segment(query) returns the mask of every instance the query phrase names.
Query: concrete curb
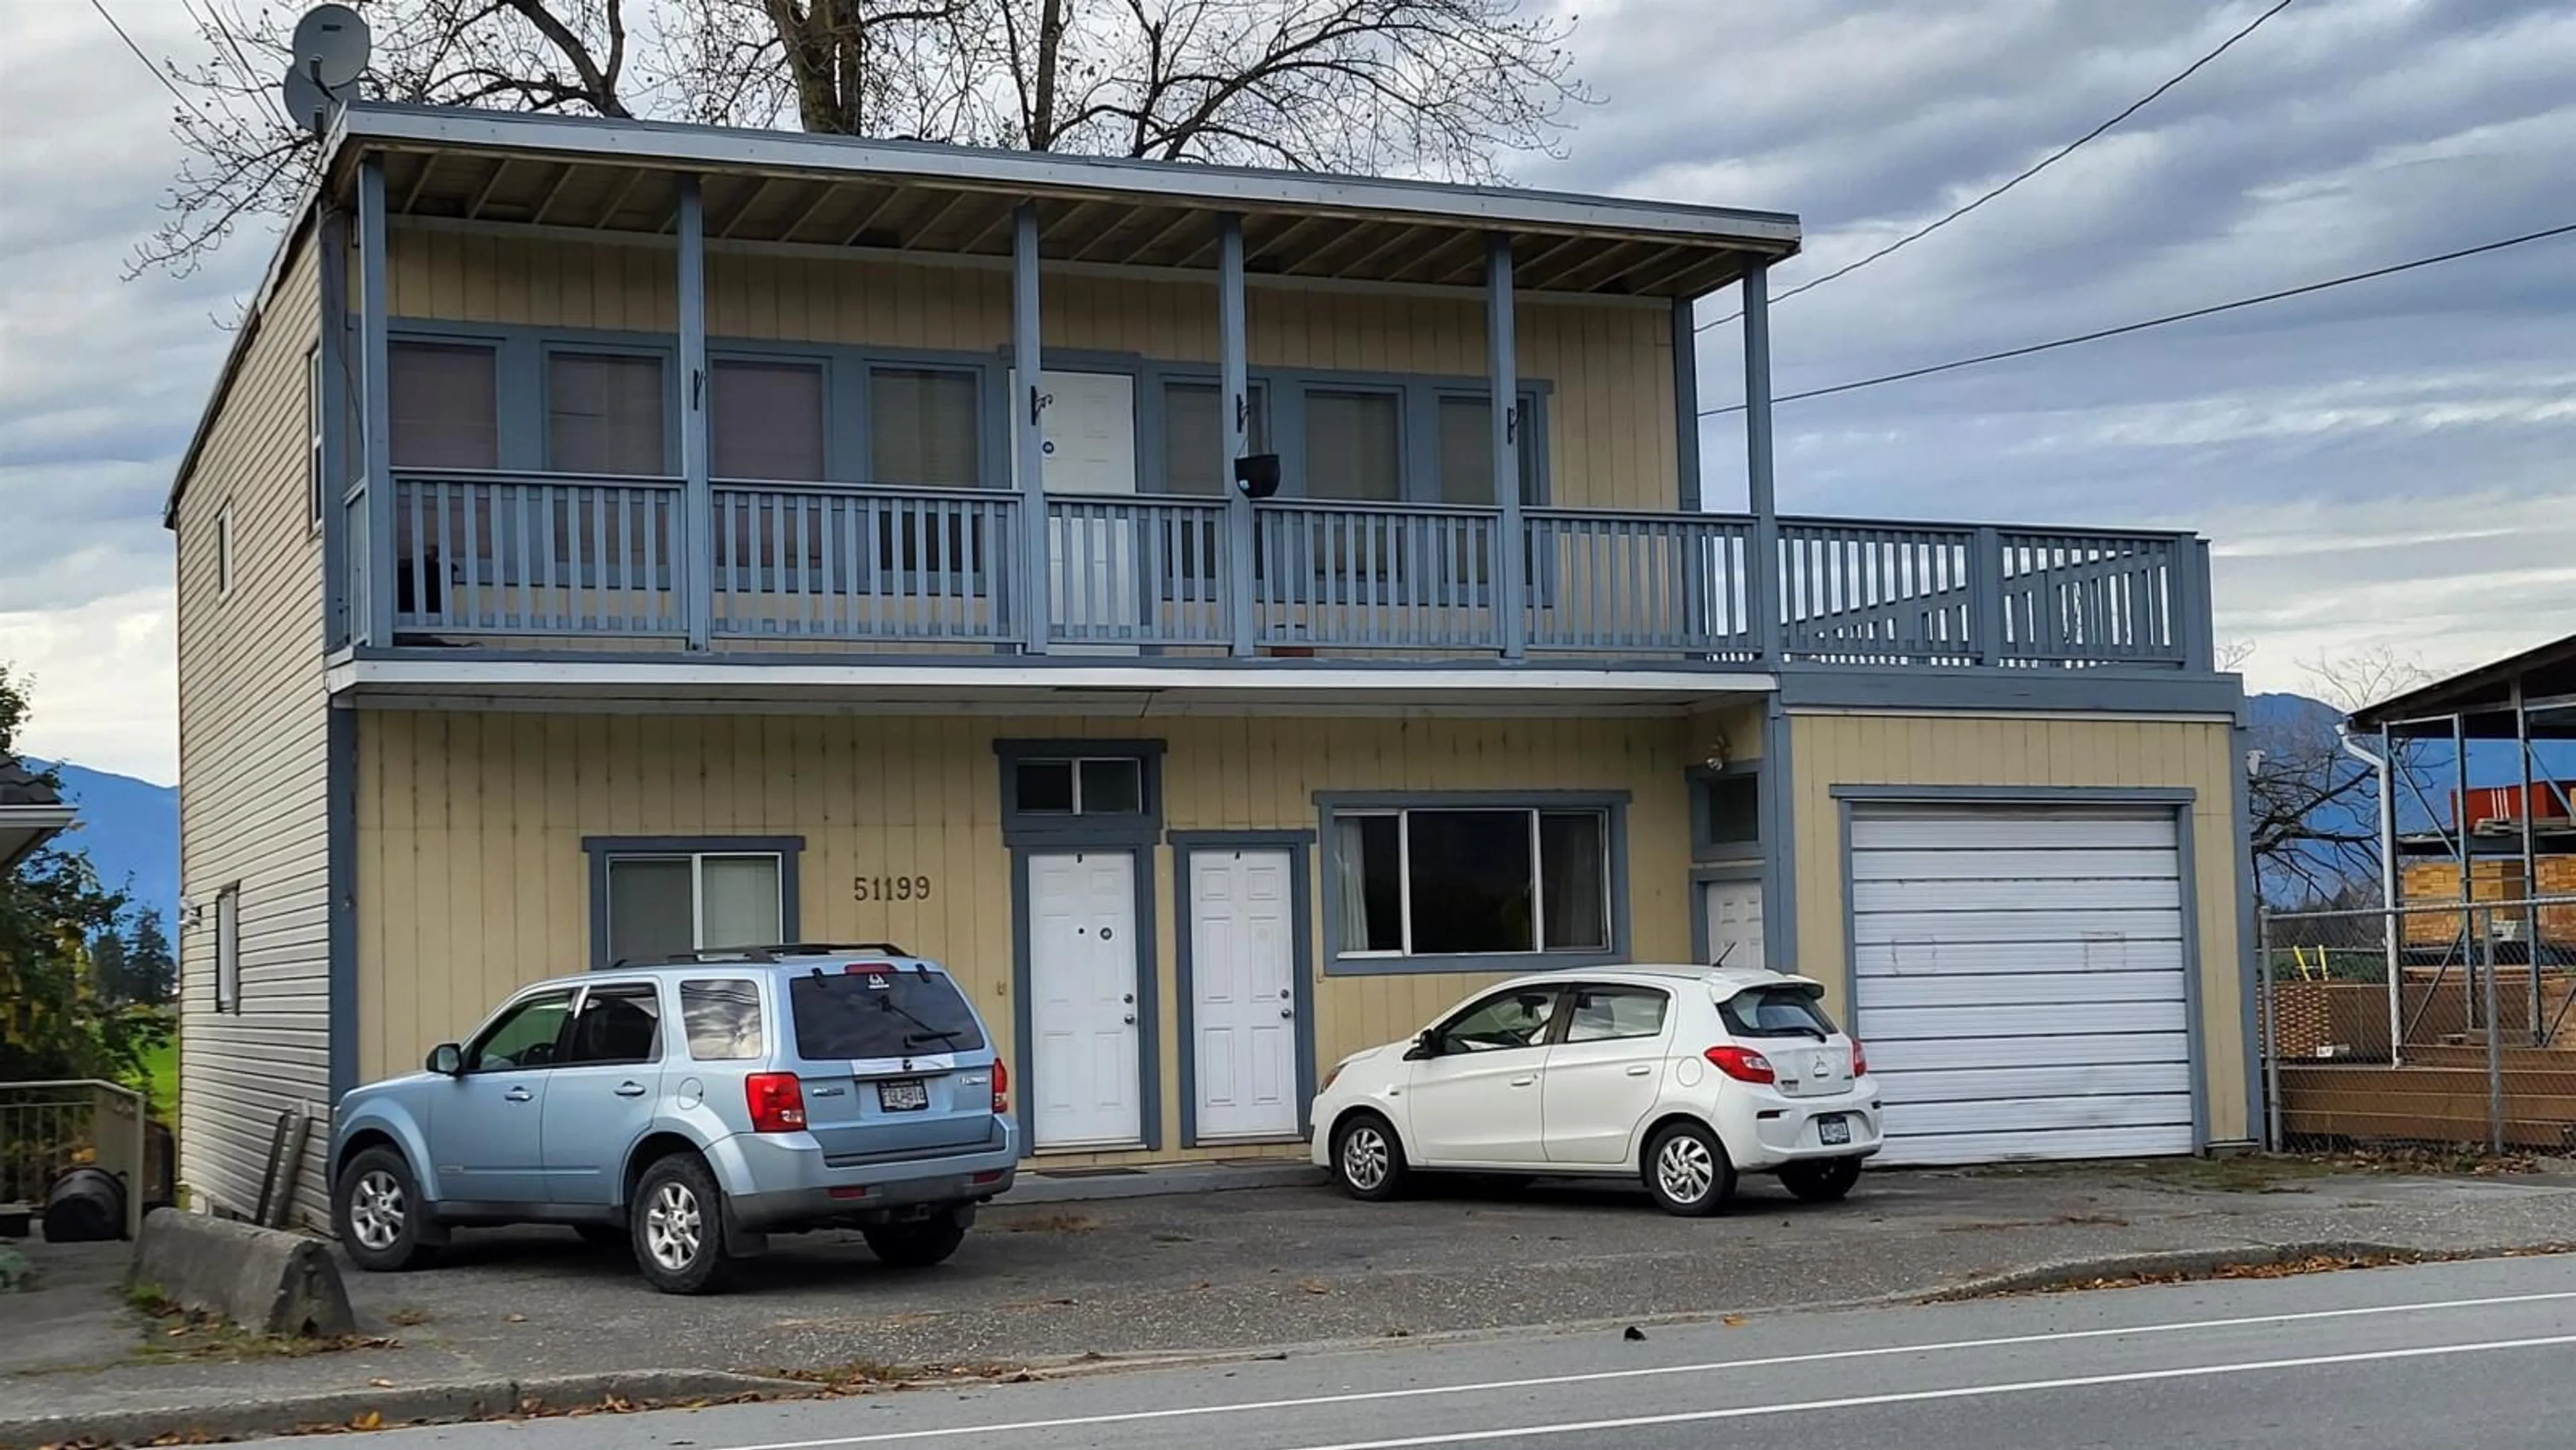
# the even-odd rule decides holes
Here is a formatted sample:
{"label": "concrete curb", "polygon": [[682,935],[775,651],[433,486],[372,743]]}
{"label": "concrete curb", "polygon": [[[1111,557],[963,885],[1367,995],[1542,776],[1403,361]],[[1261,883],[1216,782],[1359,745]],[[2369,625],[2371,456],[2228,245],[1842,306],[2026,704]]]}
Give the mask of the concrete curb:
{"label": "concrete curb", "polygon": [[425,1421],[458,1421],[516,1414],[533,1404],[560,1409],[617,1400],[641,1405],[754,1396],[779,1398],[820,1393],[822,1387],[801,1381],[716,1371],[638,1371],[634,1372],[494,1380],[330,1392],[269,1402],[0,1420],[0,1450],[63,1443],[113,1445],[142,1444],[182,1437],[222,1440],[289,1434],[325,1427],[351,1428],[371,1413],[382,1428]]}
{"label": "concrete curb", "polygon": [[2077,1288],[2095,1281],[2150,1277],[2202,1278],[2230,1269],[2290,1265],[2321,1258],[2344,1259],[2385,1258],[2395,1262],[2418,1263],[2502,1256],[2546,1249],[2444,1252],[2373,1241],[2325,1240],[2137,1253],[2067,1259],[1978,1278],[1922,1295],[1907,1296],[1906,1303],[1939,1304],[2012,1294]]}
{"label": "concrete curb", "polygon": [[171,1302],[191,1310],[213,1313],[252,1332],[266,1335],[336,1337],[355,1332],[355,1320],[336,1266],[322,1242],[301,1235],[164,1207],[146,1216],[135,1248],[131,1282],[154,1289]]}
{"label": "concrete curb", "polygon": [[1050,1176],[1042,1172],[1022,1171],[1009,1191],[993,1200],[994,1208],[1207,1193],[1252,1189],[1321,1186],[1329,1181],[1325,1172],[1302,1160],[1283,1160],[1275,1164],[1236,1164],[1158,1169],[1132,1173],[1087,1174]]}

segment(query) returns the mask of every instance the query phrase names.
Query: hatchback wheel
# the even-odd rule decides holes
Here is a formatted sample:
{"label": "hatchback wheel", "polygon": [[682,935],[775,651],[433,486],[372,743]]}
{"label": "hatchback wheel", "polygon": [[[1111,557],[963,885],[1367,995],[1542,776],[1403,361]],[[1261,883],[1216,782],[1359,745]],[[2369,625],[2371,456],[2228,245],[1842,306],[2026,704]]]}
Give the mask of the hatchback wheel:
{"label": "hatchback wheel", "polygon": [[1856,1157],[1796,1162],[1785,1166],[1780,1173],[1781,1182],[1799,1199],[1809,1202],[1829,1202],[1842,1200],[1858,1182],[1862,1169],[1861,1160]]}
{"label": "hatchback wheel", "polygon": [[673,1154],[654,1162],[642,1176],[630,1212],[631,1239],[638,1266],[652,1287],[667,1293],[696,1294],[717,1288],[728,1271],[720,1192],[704,1162],[692,1154]]}
{"label": "hatchback wheel", "polygon": [[862,1234],[873,1254],[882,1262],[897,1268],[926,1268],[940,1263],[951,1257],[963,1241],[969,1222],[967,1215],[953,1208],[920,1220],[863,1227]]}
{"label": "hatchback wheel", "polygon": [[1669,1125],[1650,1139],[1643,1167],[1646,1186],[1659,1207],[1678,1216],[1705,1216],[1719,1211],[1732,1196],[1737,1175],[1724,1148],[1710,1129],[1699,1123],[1685,1122]]}
{"label": "hatchback wheel", "polygon": [[345,1251],[357,1266],[372,1271],[399,1271],[418,1266],[431,1256],[432,1250],[422,1239],[424,1205],[411,1169],[401,1153],[389,1147],[371,1147],[354,1156],[334,1186],[333,1203],[335,1227]]}
{"label": "hatchback wheel", "polygon": [[1407,1169],[1402,1147],[1391,1124],[1374,1113],[1360,1113],[1345,1120],[1335,1131],[1332,1154],[1336,1181],[1349,1196],[1368,1201],[1385,1201],[1399,1194]]}

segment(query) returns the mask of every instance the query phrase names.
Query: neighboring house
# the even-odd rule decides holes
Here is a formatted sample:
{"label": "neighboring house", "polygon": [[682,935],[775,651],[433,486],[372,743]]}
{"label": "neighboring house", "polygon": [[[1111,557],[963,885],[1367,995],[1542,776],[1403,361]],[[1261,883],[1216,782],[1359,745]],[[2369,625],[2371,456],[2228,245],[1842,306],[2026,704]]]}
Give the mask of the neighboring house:
{"label": "neighboring house", "polygon": [[[1319,1066],[1410,1031],[1499,971],[1722,956],[1823,978],[1889,1086],[1898,1159],[2184,1152],[2249,1131],[2237,680],[2212,669],[2205,546],[2168,532],[1782,519],[1772,509],[1764,268],[1797,251],[1794,217],[1627,200],[652,124],[358,105],[341,116],[174,483],[180,606],[186,990],[185,1179],[222,1205],[251,1202],[276,1112],[412,1066],[522,981],[626,957],[768,939],[891,941],[947,962],[1003,1031],[1032,1151],[1069,1166],[1236,1156],[1292,1143]],[[1746,279],[1754,513],[1701,512],[1690,299]],[[1254,502],[1229,486],[1276,463],[1277,495]]]}
{"label": "neighboring house", "polygon": [[7,873],[73,823],[75,810],[61,800],[55,788],[12,757],[0,756],[0,873]]}

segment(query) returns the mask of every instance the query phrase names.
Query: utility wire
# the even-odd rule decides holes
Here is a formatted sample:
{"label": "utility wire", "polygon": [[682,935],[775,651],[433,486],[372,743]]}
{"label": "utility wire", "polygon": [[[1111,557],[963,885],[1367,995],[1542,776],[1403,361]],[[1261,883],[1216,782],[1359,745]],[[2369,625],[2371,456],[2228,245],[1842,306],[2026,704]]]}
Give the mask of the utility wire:
{"label": "utility wire", "polygon": [[[1788,289],[1769,300],[1775,304],[1856,271],[1960,219],[2030,179],[2117,126],[2203,68],[2291,5],[2293,0],[2280,1],[2190,65],[2091,130],[2016,175],[1934,221],[1842,267]],[[1697,326],[1694,331],[1705,331],[1742,317],[1741,309],[1726,316]]]}
{"label": "utility wire", "polygon": [[211,127],[212,123],[190,98],[180,91],[165,72],[140,48],[101,0],[89,0],[93,8],[111,28],[125,45],[167,91],[203,123]]}
{"label": "utility wire", "polygon": [[[2057,339],[1779,396],[1772,400],[1775,404],[1837,394],[2059,349],[2362,282],[2576,232],[2576,223],[2569,223],[2427,257],[2258,295]],[[1700,410],[1697,415],[1702,418],[1745,411],[1745,404],[1736,404]]]}

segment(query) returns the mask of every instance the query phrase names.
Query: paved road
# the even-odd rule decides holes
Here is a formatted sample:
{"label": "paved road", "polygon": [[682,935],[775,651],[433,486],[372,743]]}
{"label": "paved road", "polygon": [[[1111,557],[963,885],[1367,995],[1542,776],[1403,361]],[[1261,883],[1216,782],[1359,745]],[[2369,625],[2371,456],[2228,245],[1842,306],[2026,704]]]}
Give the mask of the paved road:
{"label": "paved road", "polygon": [[2430,1444],[2565,1450],[2576,1402],[2576,1258],[2560,1256],[2000,1300],[1946,1306],[1753,1317],[1742,1323],[1653,1328],[1642,1343],[1598,1331],[1450,1342],[1120,1374],[966,1391],[920,1391],[842,1400],[395,1431],[367,1440],[367,1450],[586,1450],[610,1446],[708,1450],[1085,1450],[1397,1450],[1458,1445],[1507,1450],[1691,1450],[1744,1437],[1814,1450],[1902,1445],[1911,1450],[2079,1450],[2083,1447],[2262,1447],[2266,1450],[2415,1450]]}

